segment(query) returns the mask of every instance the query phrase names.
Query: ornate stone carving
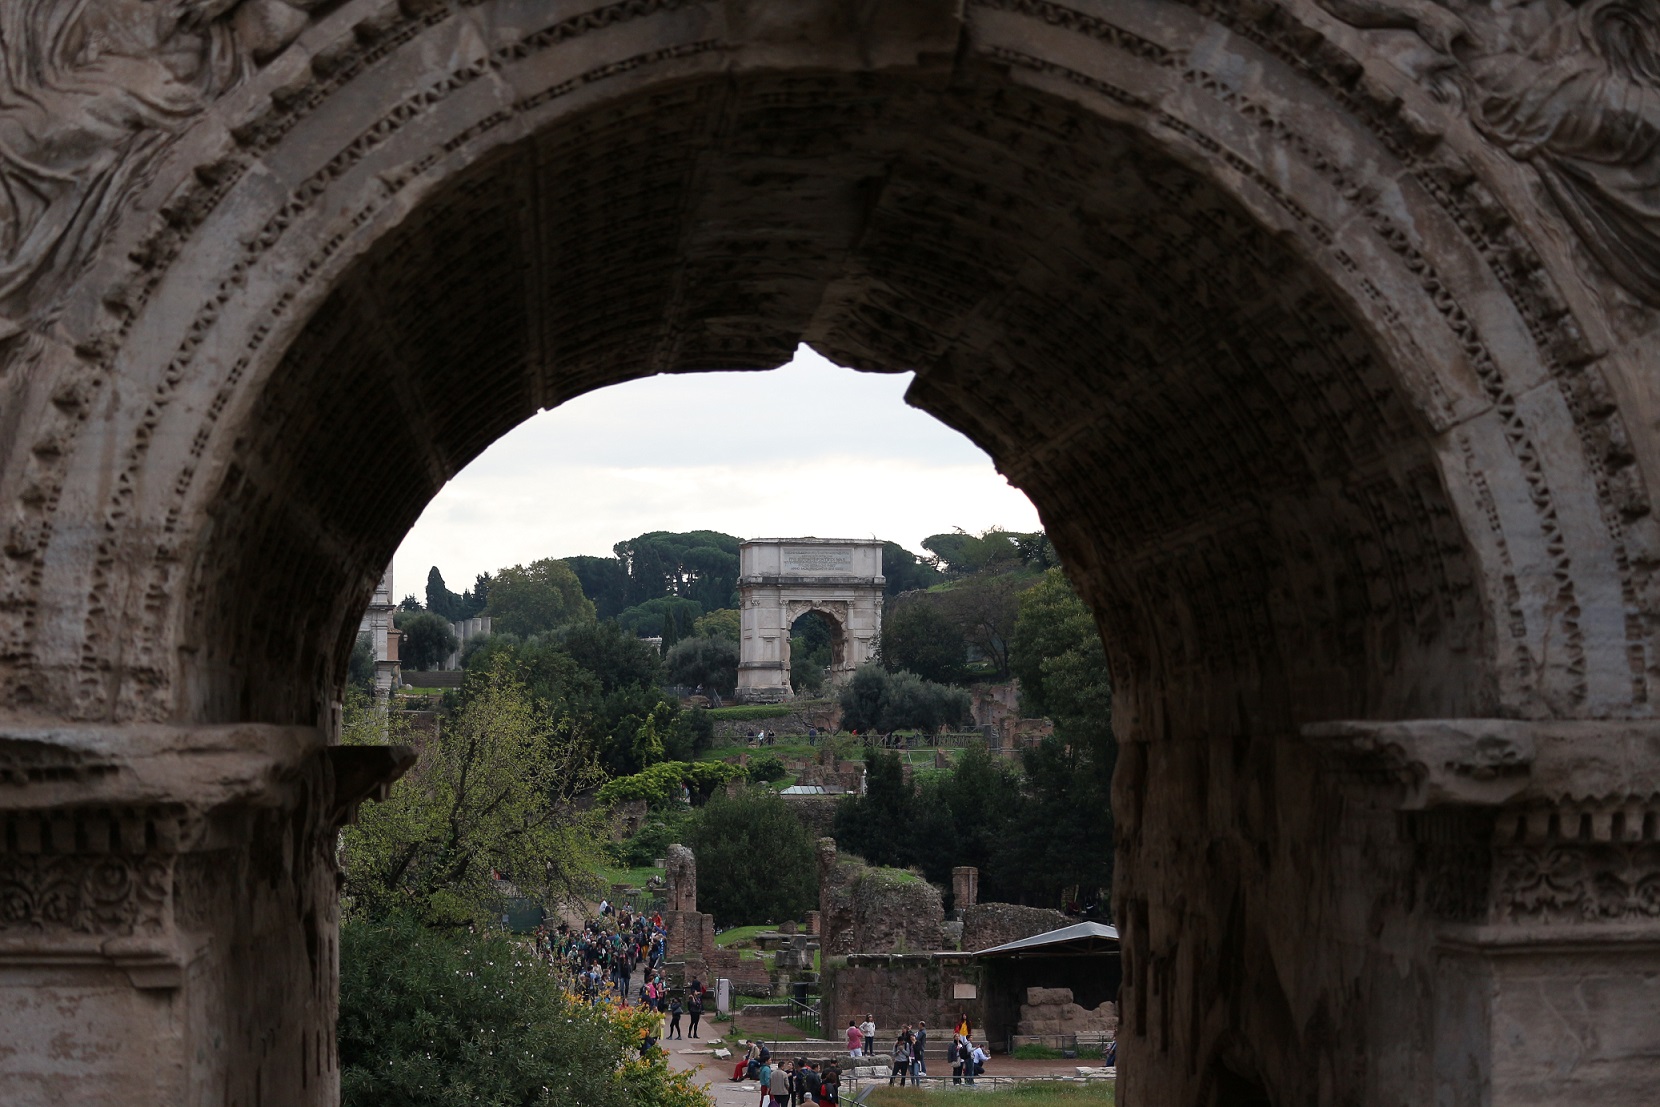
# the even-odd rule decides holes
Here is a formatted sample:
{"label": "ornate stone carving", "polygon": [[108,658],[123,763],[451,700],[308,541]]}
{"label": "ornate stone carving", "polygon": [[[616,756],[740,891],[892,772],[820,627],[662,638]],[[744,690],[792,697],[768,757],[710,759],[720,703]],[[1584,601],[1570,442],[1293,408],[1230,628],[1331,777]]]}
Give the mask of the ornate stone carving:
{"label": "ornate stone carving", "polygon": [[1510,155],[1533,166],[1554,201],[1597,261],[1618,283],[1650,305],[1660,306],[1660,9],[1645,0],[1507,0],[1317,0],[1330,13],[1356,27],[1411,29],[1430,46],[1435,58],[1420,74],[1440,98],[1461,98],[1479,132]]}
{"label": "ornate stone carving", "polygon": [[1660,919],[1660,843],[1596,843],[1556,842],[1497,850],[1495,891],[1498,901],[1495,914],[1510,921],[1571,922]]}
{"label": "ornate stone carving", "polygon": [[211,100],[242,81],[251,68],[292,40],[310,17],[287,0],[182,0],[168,4],[139,0],[9,0],[0,7],[0,312],[20,315],[75,277],[116,215],[131,199],[160,152]]}
{"label": "ornate stone carving", "polygon": [[97,935],[130,935],[159,933],[165,926],[172,881],[172,857],[157,855],[10,855],[0,855],[0,937],[15,932],[66,931]]}

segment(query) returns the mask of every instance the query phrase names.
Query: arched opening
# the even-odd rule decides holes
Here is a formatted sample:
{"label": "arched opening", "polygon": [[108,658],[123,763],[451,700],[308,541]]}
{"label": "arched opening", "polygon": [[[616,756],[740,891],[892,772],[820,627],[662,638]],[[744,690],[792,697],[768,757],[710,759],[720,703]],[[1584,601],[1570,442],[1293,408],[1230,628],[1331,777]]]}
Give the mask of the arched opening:
{"label": "arched opening", "polygon": [[[1283,810],[1271,794],[1313,766],[1284,740],[1318,719],[1488,714],[1497,687],[1478,646],[1489,631],[1435,449],[1392,349],[1330,273],[1210,180],[1140,134],[988,73],[937,90],[882,78],[746,79],[731,95],[691,81],[561,121],[458,172],[362,251],[260,382],[192,576],[188,686],[207,717],[307,723],[338,682],[350,612],[439,483],[538,406],[645,371],[775,365],[801,337],[830,357],[869,370],[915,369],[910,399],[977,441],[1032,498],[1107,633],[1121,713],[1118,831],[1131,854],[1146,850],[1241,910],[1215,918],[1219,946],[1259,945],[1275,955],[1236,965],[1191,945],[1180,963],[1159,948],[1169,902],[1122,864],[1117,909],[1133,920],[1144,895],[1159,914],[1126,926],[1126,1009],[1147,1014],[1129,1026],[1123,1064],[1207,1048],[1215,1026],[1239,1018],[1257,1033],[1297,1034],[1269,1013],[1241,1014],[1317,941],[1311,923],[1291,926],[1274,903],[1306,900],[1308,865],[1293,842],[1317,838],[1332,809]],[[1250,1058],[1295,1098],[1304,1063]],[[1232,811],[1202,800],[1232,778]],[[709,130],[734,111],[744,124],[716,140]],[[1176,1024],[1176,973],[1191,993]],[[803,112],[813,116],[812,149],[801,150]]]}
{"label": "arched opening", "polygon": [[1507,897],[1495,866],[1530,864],[1530,827],[1613,826],[1611,809],[1540,818],[1571,792],[1522,792],[1534,754],[1556,734],[1519,720],[1647,720],[1653,667],[1649,500],[1602,369],[1590,293],[1562,294],[1566,253],[1512,217],[1536,202],[1431,100],[1382,77],[1308,3],[1084,5],[1001,0],[886,6],[858,18],[834,4],[622,3],[578,11],[502,1],[391,6],[345,0],[175,144],[131,220],[117,222],[61,312],[5,348],[37,369],[5,563],[8,696],[21,715],[108,728],[137,750],[195,743],[271,765],[216,780],[212,844],[259,875],[232,889],[205,844],[179,862],[165,917],[203,937],[204,1011],[257,1010],[217,1052],[178,1051],[180,1069],[244,1102],[317,1066],[332,999],[330,884],[322,836],[333,769],[296,769],[328,732],[360,611],[398,541],[442,483],[530,413],[599,387],[652,373],[777,366],[801,342],[859,371],[915,371],[909,400],[975,440],[1032,500],[1105,635],[1115,683],[1117,916],[1125,938],[1124,1096],[1143,1103],[1195,1102],[1220,1059],[1277,1102],[1467,1098],[1486,1084],[1559,1090],[1492,1030],[1518,1008],[1547,941],[1530,931],[1502,964],[1484,925],[1558,910]]}
{"label": "arched opening", "polygon": [[834,686],[839,677],[844,680],[847,649],[845,632],[840,622],[828,611],[815,607],[796,617],[791,626],[789,665],[793,685],[797,694],[817,695]]}

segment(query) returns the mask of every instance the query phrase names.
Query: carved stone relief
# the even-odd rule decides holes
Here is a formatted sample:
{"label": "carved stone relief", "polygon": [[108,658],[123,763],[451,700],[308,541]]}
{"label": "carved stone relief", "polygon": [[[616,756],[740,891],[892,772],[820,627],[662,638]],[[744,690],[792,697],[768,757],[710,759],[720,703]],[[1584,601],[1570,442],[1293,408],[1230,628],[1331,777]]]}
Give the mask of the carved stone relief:
{"label": "carved stone relief", "polygon": [[1495,892],[1498,899],[1496,915],[1508,921],[1562,923],[1660,918],[1660,845],[1653,842],[1631,843],[1554,842],[1497,850]]}
{"label": "carved stone relief", "polygon": [[128,204],[161,151],[211,100],[243,81],[250,69],[290,42],[308,22],[300,0],[187,0],[168,4],[139,0],[9,0],[0,7],[0,314],[19,316],[39,307],[79,273],[115,216]]}
{"label": "carved stone relief", "polygon": [[1492,3],[1469,0],[1317,0],[1331,14],[1359,28],[1414,30],[1432,52],[1432,59],[1415,67],[1418,75],[1441,99],[1460,101],[1478,130],[1498,147],[1537,170],[1544,187],[1599,264],[1625,289],[1652,306],[1660,306],[1660,9],[1644,0],[1508,0]]}
{"label": "carved stone relief", "polygon": [[172,882],[172,857],[149,854],[136,856],[76,854],[61,856],[0,855],[0,936],[15,931],[65,931],[101,935],[154,934],[164,929]]}

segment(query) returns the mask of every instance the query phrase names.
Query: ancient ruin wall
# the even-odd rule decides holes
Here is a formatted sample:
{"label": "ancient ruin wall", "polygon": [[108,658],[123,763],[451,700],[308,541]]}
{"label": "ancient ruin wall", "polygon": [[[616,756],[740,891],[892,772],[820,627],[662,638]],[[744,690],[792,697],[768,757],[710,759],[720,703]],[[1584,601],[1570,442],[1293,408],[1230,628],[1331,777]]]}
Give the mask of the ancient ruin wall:
{"label": "ancient ruin wall", "polygon": [[824,962],[821,985],[825,1031],[832,1038],[843,1032],[850,1017],[862,1021],[867,1013],[875,1015],[880,1047],[891,1046],[894,1034],[904,1023],[928,1022],[930,1070],[939,1073],[950,1030],[959,1015],[968,1014],[976,1028],[984,1027],[983,972],[977,964],[961,956],[927,954],[859,954]]}
{"label": "ancient ruin wall", "polygon": [[875,867],[854,856],[839,853],[834,839],[826,837],[817,842],[820,888],[821,938],[825,955],[855,953],[903,953],[939,950],[947,945],[943,930],[944,914],[940,891],[916,874],[903,870]]}
{"label": "ancient ruin wall", "polygon": [[963,930],[961,944],[964,951],[977,951],[1064,927],[1076,921],[1058,910],[991,902],[966,907],[962,912]]}

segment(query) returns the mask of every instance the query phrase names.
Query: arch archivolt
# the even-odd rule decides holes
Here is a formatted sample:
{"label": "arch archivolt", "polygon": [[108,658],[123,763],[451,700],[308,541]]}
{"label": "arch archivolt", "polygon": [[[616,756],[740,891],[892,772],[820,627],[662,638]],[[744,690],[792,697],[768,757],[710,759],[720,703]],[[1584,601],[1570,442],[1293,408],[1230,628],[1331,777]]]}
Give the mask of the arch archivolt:
{"label": "arch archivolt", "polygon": [[[1460,1004],[1451,976],[1533,1033],[1507,972],[1547,971],[1540,921],[1596,946],[1597,899],[1642,852],[1648,808],[1659,540],[1653,521],[1653,305],[1599,263],[1528,161],[1504,150],[1424,74],[1419,39],[1342,22],[1396,3],[981,0],[872,6],[696,0],[271,3],[279,15],[193,107],[145,138],[120,194],[62,244],[60,277],[5,296],[0,345],[0,719],[81,767],[97,762],[104,807],[158,802],[126,748],[265,758],[235,780],[305,779],[304,835],[327,836],[332,771],[317,767],[355,617],[399,539],[443,481],[526,415],[602,385],[656,372],[779,365],[801,340],[860,369],[917,371],[909,399],[973,438],[1032,499],[1108,635],[1120,749],[1115,806],[1126,964],[1126,1099],[1190,1102],[1223,1065],[1247,1062],[1281,1102],[1315,1102],[1328,1077],[1358,1103],[1435,1098],[1470,1071],[1552,1102],[1567,1094],[1499,1048],[1350,1078],[1333,1036],[1370,1056]],[[745,650],[787,689],[789,623],[818,609],[863,642],[853,599],[787,593],[781,574],[746,566]],[[305,997],[271,1014],[272,1043],[221,1058],[236,1087],[293,1087],[294,1035],[327,1022],[332,992],[313,964]],[[241,948],[272,948],[271,974],[308,946],[277,909],[218,948],[230,997],[274,990],[229,968]],[[248,782],[219,808],[261,803],[257,832],[204,835],[255,856],[295,802]],[[305,940],[330,929],[320,850],[291,864]],[[1514,877],[1549,849],[1569,853],[1576,884],[1545,905]],[[1636,890],[1603,920],[1637,926]],[[1585,777],[1576,756],[1625,768]],[[1406,984],[1373,988],[1384,959]],[[1481,943],[1505,927],[1506,961]]]}
{"label": "arch archivolt", "polygon": [[[100,511],[75,496],[100,567],[80,603],[84,628],[73,646],[11,628],[54,686],[36,691],[83,714],[168,714],[182,695],[174,637],[190,638],[204,599],[181,603],[198,571],[180,551],[200,532],[191,524],[239,471],[234,428],[250,417],[291,339],[361,253],[458,171],[583,111],[600,111],[648,86],[685,101],[716,94],[694,87],[698,78],[762,65],[731,45],[721,16],[705,5],[637,0],[532,20],[489,4],[364,23],[351,3],[312,25],[292,49],[224,98],[180,139],[57,317],[65,345],[27,338],[58,385],[33,398],[45,425],[29,464],[45,471],[14,492],[14,541],[23,547],[10,566],[26,611],[46,592],[63,604],[80,563],[42,556],[55,528],[43,527],[100,381],[122,379],[122,402],[98,442],[119,441],[120,465]],[[1332,39],[1311,51],[1308,26],[1162,4],[1155,18],[1023,0],[976,0],[965,11],[971,56],[1007,69],[1009,78],[1136,131],[1212,179],[1293,246],[1357,315],[1377,321],[1376,335],[1416,413],[1438,438],[1438,476],[1459,509],[1500,655],[1492,693],[1523,711],[1597,712],[1645,704],[1651,662],[1647,496],[1609,388],[1594,363],[1606,323],[1581,324],[1557,291],[1571,258],[1528,237],[1483,181],[1492,159],[1424,96],[1393,88],[1411,110],[1355,77],[1355,65]],[[819,344],[857,361],[885,339],[854,312],[832,325]],[[519,417],[587,387],[545,369],[527,374]],[[703,355],[762,365],[780,359],[783,340],[762,351],[725,341]],[[483,443],[459,453],[426,455],[427,480],[447,478]],[[1496,473],[1514,474],[1526,495],[1514,501],[1492,492]],[[953,75],[921,66],[910,70],[926,90],[949,84]],[[1614,639],[1587,648],[1585,624],[1619,628]],[[1566,433],[1581,447],[1567,452],[1539,448]],[[135,542],[134,518],[157,519],[156,531]],[[1033,478],[1040,468],[1009,456],[1007,466]],[[1614,650],[1617,664],[1586,657],[1587,649]]]}

